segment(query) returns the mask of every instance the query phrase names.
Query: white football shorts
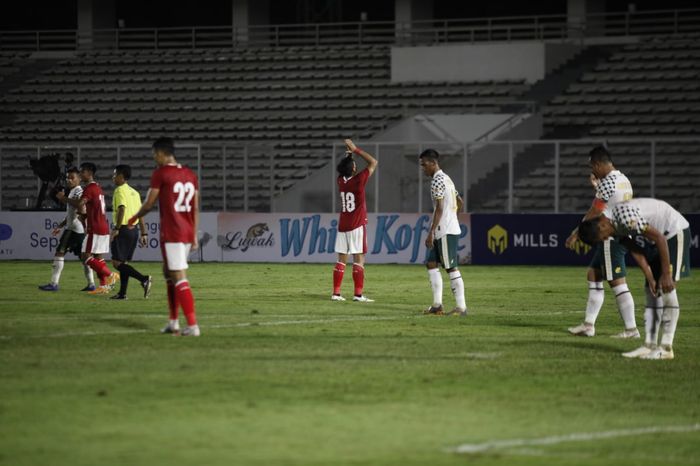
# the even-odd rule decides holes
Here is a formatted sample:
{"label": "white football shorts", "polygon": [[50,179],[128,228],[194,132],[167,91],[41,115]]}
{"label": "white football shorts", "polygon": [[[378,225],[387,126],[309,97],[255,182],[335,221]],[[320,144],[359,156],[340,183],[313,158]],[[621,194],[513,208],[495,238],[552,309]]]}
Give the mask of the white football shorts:
{"label": "white football shorts", "polygon": [[336,237],[335,248],[335,252],[341,254],[366,254],[367,250],[366,233],[366,228],[364,225],[353,230],[345,232],[338,232]]}
{"label": "white football shorts", "polygon": [[109,253],[110,236],[108,235],[86,234],[83,240],[81,251],[85,253],[92,254],[105,254]]}
{"label": "white football shorts", "polygon": [[163,258],[166,263],[168,270],[173,271],[189,269],[187,259],[191,249],[191,243],[183,243],[164,243],[164,250],[162,248]]}

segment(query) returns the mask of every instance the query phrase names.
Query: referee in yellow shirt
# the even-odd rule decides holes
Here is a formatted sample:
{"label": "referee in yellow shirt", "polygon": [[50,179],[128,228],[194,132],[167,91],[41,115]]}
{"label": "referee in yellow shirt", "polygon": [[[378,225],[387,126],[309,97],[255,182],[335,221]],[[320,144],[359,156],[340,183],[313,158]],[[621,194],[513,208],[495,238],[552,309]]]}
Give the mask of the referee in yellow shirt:
{"label": "referee in yellow shirt", "polygon": [[144,292],[144,298],[148,298],[152,284],[152,277],[148,275],[142,275],[128,263],[133,257],[134,252],[139,241],[139,231],[141,246],[146,246],[148,234],[143,221],[138,221],[139,230],[128,226],[128,220],[138,212],[141,207],[141,199],[139,193],[127,183],[131,176],[131,169],[129,165],[117,165],[114,170],[112,179],[116,187],[113,194],[113,218],[114,226],[110,234],[112,263],[115,268],[120,272],[121,279],[119,292],[110,299],[123,300],[127,299],[127,290],[129,277],[133,277],[140,282]]}

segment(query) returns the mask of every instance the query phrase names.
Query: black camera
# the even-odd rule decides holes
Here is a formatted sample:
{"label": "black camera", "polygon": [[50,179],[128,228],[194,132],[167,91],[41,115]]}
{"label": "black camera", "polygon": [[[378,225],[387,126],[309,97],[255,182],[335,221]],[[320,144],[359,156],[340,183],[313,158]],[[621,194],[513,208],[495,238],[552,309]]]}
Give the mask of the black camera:
{"label": "black camera", "polygon": [[[74,158],[72,153],[68,152],[64,155],[65,167],[61,170],[59,162],[61,158],[60,153],[51,153],[36,159],[30,157],[29,163],[33,172],[42,182],[39,192],[37,196],[36,209],[41,209],[48,189],[48,197],[55,203],[55,207],[63,208],[56,196],[57,193],[63,191],[66,196],[68,195],[68,190],[64,185],[65,175],[72,166]],[[53,186],[49,191],[48,186],[53,182]]]}

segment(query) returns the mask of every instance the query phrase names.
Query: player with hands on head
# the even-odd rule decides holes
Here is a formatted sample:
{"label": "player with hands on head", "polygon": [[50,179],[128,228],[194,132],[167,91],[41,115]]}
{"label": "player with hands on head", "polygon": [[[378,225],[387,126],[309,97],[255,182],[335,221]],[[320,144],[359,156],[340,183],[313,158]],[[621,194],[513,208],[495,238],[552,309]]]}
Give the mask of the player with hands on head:
{"label": "player with hands on head", "polygon": [[[341,286],[347,262],[348,256],[353,255],[353,272],[354,292],[353,301],[360,302],[374,302],[363,294],[364,286],[365,258],[367,251],[367,236],[366,232],[367,216],[365,189],[367,182],[378,166],[378,162],[373,156],[356,146],[351,139],[345,139],[346,155],[337,166],[338,175],[337,180],[341,204],[341,209],[335,246],[335,251],[338,255],[333,274],[333,291],[331,301],[346,301],[341,294]],[[353,154],[358,155],[367,164],[365,168],[358,172],[357,164],[353,158]]]}

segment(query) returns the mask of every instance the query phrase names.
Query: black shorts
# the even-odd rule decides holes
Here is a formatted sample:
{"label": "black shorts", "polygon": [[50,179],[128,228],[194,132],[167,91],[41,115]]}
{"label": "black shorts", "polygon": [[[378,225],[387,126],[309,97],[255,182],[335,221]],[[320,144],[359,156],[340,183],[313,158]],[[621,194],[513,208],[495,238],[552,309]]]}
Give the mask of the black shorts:
{"label": "black shorts", "polygon": [[59,244],[56,250],[57,253],[66,254],[68,251],[80,257],[81,253],[82,245],[85,235],[84,233],[77,233],[71,230],[65,229],[60,237]]}
{"label": "black shorts", "polygon": [[111,243],[110,247],[112,260],[117,260],[121,262],[130,261],[133,257],[134,252],[137,246],[139,238],[139,228],[128,228],[127,226],[123,226],[119,229],[119,233]]}

